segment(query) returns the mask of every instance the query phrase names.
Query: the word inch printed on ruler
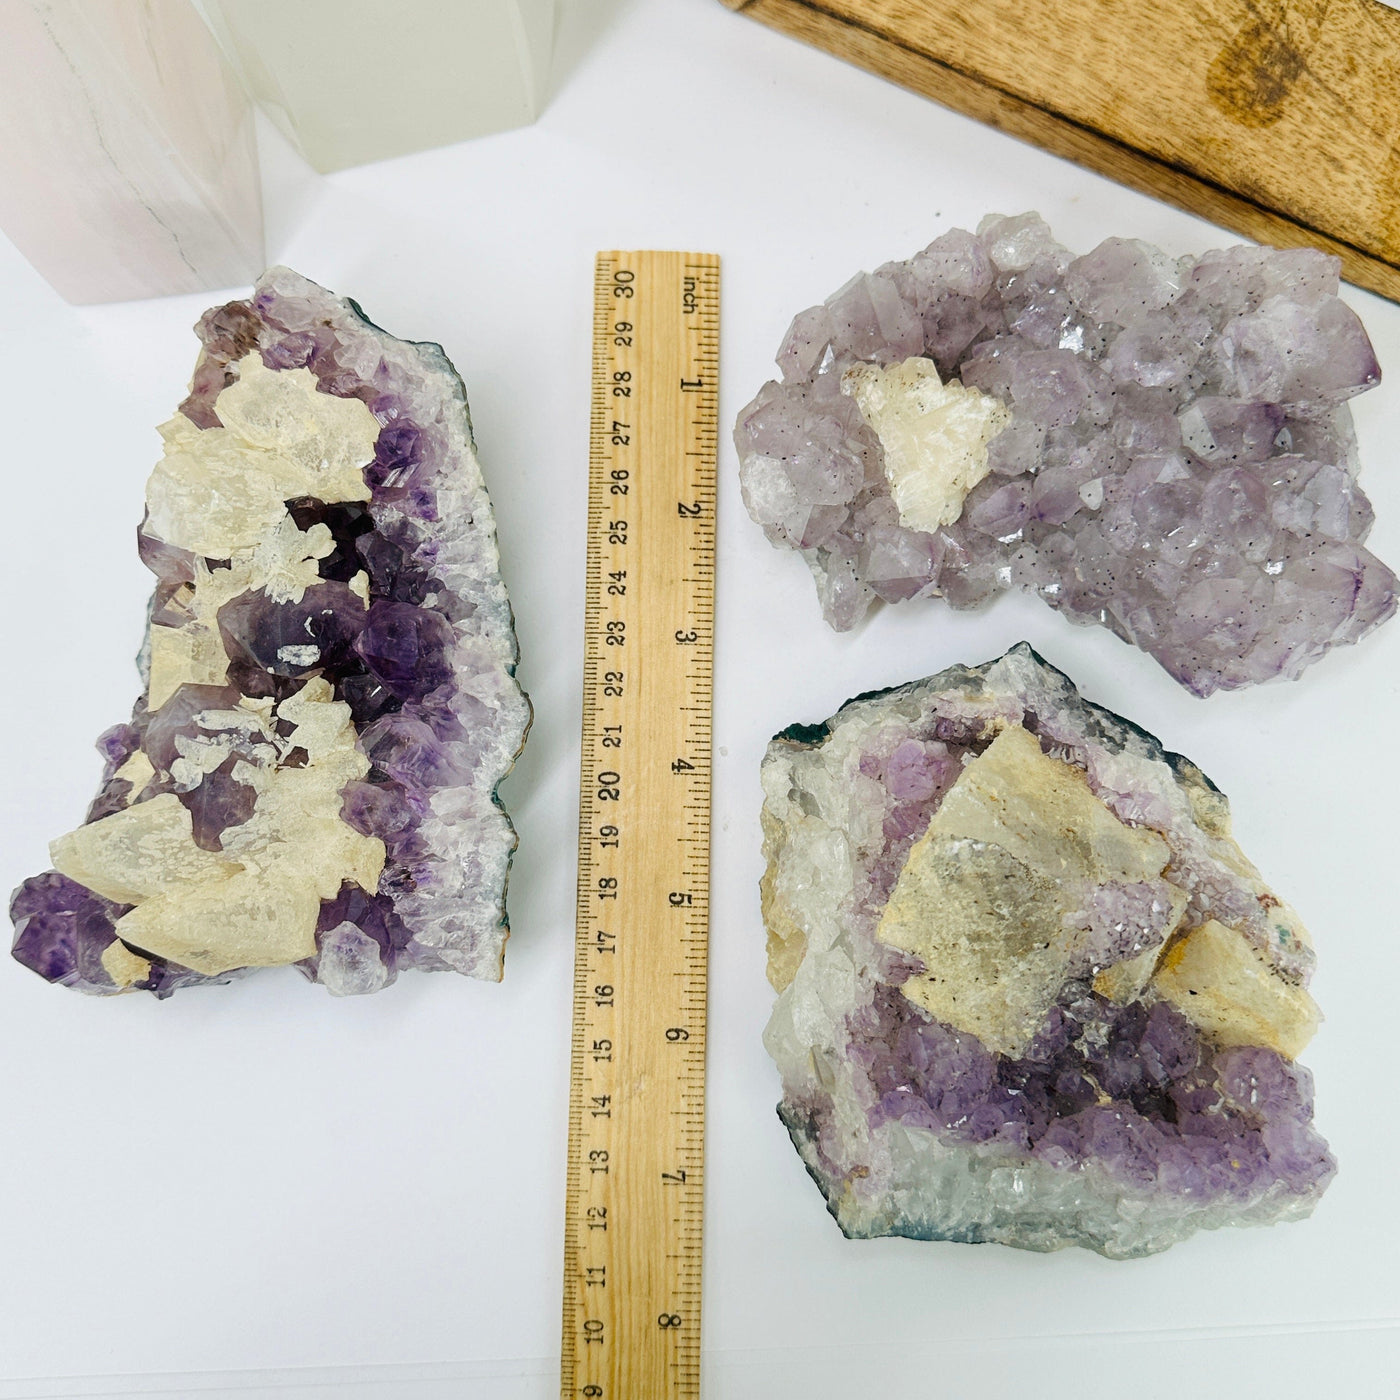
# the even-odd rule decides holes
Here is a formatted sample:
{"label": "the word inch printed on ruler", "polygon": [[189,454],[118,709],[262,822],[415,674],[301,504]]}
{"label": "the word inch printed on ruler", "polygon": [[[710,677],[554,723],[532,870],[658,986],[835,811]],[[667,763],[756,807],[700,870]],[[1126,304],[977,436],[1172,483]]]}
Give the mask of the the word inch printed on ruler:
{"label": "the word inch printed on ruler", "polygon": [[708,939],[714,576],[718,415],[719,259],[713,255],[648,251],[600,253],[596,265],[577,909],[564,1277],[561,1395],[566,1400],[665,1400],[699,1397],[706,989]]}

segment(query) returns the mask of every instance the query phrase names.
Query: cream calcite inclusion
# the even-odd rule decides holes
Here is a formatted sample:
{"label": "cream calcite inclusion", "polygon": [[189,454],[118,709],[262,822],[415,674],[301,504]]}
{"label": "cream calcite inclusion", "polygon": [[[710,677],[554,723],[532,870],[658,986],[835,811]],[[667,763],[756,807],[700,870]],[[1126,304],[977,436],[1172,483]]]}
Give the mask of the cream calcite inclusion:
{"label": "cream calcite inclusion", "polygon": [[855,398],[863,418],[874,429],[883,450],[885,474],[903,527],[931,533],[959,519],[967,493],[989,474],[989,443],[1010,421],[1010,410],[995,397],[952,380],[944,384],[932,359],[913,357],[887,367],[863,363],[845,371],[840,389]]}
{"label": "cream calcite inclusion", "polygon": [[154,766],[144,751],[138,750],[116,769],[113,775],[116,779],[129,783],[132,795],[139,795],[156,775]]}
{"label": "cream calcite inclusion", "polygon": [[1308,990],[1279,976],[1275,968],[1240,932],[1212,919],[1193,929],[1166,951],[1151,983],[1156,992],[1223,1045],[1265,1045],[1294,1060],[1312,1038],[1322,1017]]}
{"label": "cream calcite inclusion", "polygon": [[225,567],[211,569],[203,557],[194,559],[194,580],[168,602],[165,611],[184,612],[190,620],[177,628],[153,622],[150,632],[149,676],[150,704],[158,708],[183,684],[222,685],[227,677],[228,656],[217,623],[218,612],[225,604],[246,592],[260,590],[277,602],[297,602],[318,579],[317,561],[333,551],[334,541],[326,525],[317,523],[303,533],[283,506],[281,516],[255,548],[236,553]]}
{"label": "cream calcite inclusion", "polygon": [[1102,968],[1093,978],[1092,987],[1095,992],[1122,1006],[1126,1006],[1138,998],[1151,981],[1161,959],[1162,947],[1161,943],[1154,943],[1138,955]]}
{"label": "cream calcite inclusion", "polygon": [[[369,772],[370,762],[356,746],[349,705],[333,700],[329,682],[315,677],[274,709],[271,702],[245,699],[237,710],[205,712],[199,720],[219,736],[203,742],[183,738],[170,775],[187,790],[234,757],[233,777],[258,792],[252,817],[225,832],[221,852],[208,852],[194,843],[190,813],[174,793],[162,794],[80,828],[50,844],[54,869],[117,903],[136,906],[115,923],[119,940],[209,976],[241,967],[281,965],[314,956],[319,902],[333,898],[346,880],[374,892],[386,859],[383,841],[357,832],[340,818],[342,789]],[[286,759],[298,748],[307,756],[302,766],[287,766]],[[291,734],[281,737],[272,718],[291,725]]]}
{"label": "cream calcite inclusion", "polygon": [[228,559],[240,551],[255,550],[280,523],[287,500],[306,496],[329,502],[367,501],[372,497],[362,471],[372,457],[380,426],[363,402],[318,392],[315,376],[307,369],[268,370],[257,351],[234,363],[238,379],[220,392],[214,407],[222,426],[202,429],[179,413],[160,428],[166,448],[147,485],[147,534],[209,559]]}
{"label": "cream calcite inclusion", "polygon": [[[179,628],[153,624],[150,635],[150,705],[158,708],[184,683],[221,685],[226,679],[228,658],[217,625],[218,609],[245,592],[262,589],[274,602],[299,602],[306,588],[318,582],[317,562],[335,548],[329,528],[319,523],[303,533],[287,511],[286,500],[307,497],[339,502],[370,499],[362,468],[372,458],[379,425],[362,401],[320,393],[308,369],[269,371],[256,351],[235,363],[238,378],[219,393],[214,406],[223,427],[200,429],[181,413],[160,428],[166,448],[148,483],[146,533],[195,554],[195,579],[167,606],[186,613],[190,620]],[[228,567],[210,569],[208,559],[228,560]]]}
{"label": "cream calcite inclusion", "polygon": [[151,975],[151,962],[127,947],[121,940],[117,938],[101,954],[100,963],[117,988],[124,989],[144,980]]}
{"label": "cream calcite inclusion", "polygon": [[[1190,897],[1167,877],[1172,854],[1164,838],[1145,828],[1126,825],[1091,791],[1081,770],[1044,752],[1038,740],[1021,727],[1007,727],[961,774],[909,855],[877,927],[879,940],[918,956],[926,969],[905,981],[901,992],[940,1020],[976,1035],[989,1049],[1015,1057],[1025,1053],[1067,979],[1089,974],[1096,992],[1126,1006],[1149,988],[1225,1045],[1266,1045],[1294,1059],[1315,1032],[1321,1016],[1307,990],[1289,981],[1242,933],[1212,919],[1168,944],[1181,925]],[[1148,895],[1149,922],[1136,928],[1132,942],[1107,956],[1085,924],[1085,914],[1102,887]],[[1258,874],[1227,835],[1220,850],[1241,874]],[[1307,938],[1293,915],[1287,926],[1299,940]]]}
{"label": "cream calcite inclusion", "polygon": [[1044,753],[1038,740],[1021,727],[1008,727],[966,767],[910,854],[879,923],[879,939],[918,956],[927,970],[903,983],[903,994],[946,1023],[971,1031],[990,1049],[1015,1057],[1024,1053],[1068,977],[1098,970],[1090,935],[1082,926],[1081,913],[1100,885],[1147,888],[1158,920],[1150,941],[1125,951],[1136,960],[1152,954],[1176,927],[1189,897],[1162,875],[1171,858],[1167,844],[1157,833],[1125,825],[1091,792],[1081,771]]}
{"label": "cream calcite inclusion", "polygon": [[50,842],[50,855],[55,869],[117,904],[135,904],[184,885],[225,878],[233,867],[218,855],[201,849],[193,842],[191,814],[173,793],[166,793],[75,830]]}

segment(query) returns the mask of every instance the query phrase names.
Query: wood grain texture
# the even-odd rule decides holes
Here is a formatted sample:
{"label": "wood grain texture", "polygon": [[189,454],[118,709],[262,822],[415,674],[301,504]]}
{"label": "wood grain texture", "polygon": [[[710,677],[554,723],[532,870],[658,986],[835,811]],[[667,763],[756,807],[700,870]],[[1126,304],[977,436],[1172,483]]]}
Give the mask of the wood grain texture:
{"label": "wood grain texture", "polygon": [[702,253],[612,252],[599,254],[596,272],[573,1038],[566,1206],[561,1395],[571,1400],[699,1400],[715,511],[718,423],[719,259]]}
{"label": "wood grain texture", "polygon": [[908,0],[722,0],[744,13],[1007,132],[1262,242],[1321,247],[1341,257],[1348,280],[1400,301],[1400,13],[1372,0],[979,0],[955,8]]}

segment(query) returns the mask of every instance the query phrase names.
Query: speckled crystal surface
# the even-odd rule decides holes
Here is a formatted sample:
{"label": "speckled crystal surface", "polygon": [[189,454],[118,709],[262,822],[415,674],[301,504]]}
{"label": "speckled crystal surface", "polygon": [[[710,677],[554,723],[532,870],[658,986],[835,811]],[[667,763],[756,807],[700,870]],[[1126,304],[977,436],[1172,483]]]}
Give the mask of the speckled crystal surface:
{"label": "speckled crystal surface", "polygon": [[772,543],[800,551],[813,571],[825,619],[840,631],[854,626],[874,603],[935,596],[967,609],[1010,587],[1033,591],[1074,622],[1102,624],[1151,655],[1197,695],[1298,674],[1333,646],[1357,640],[1395,611],[1395,575],[1364,547],[1373,512],[1357,481],[1359,458],[1347,399],[1379,382],[1380,371],[1363,325],[1338,296],[1339,260],[1316,251],[1237,247],[1176,260],[1140,241],[1112,237],[1081,258],[1061,247],[1037,215],[986,218],[976,234],[954,229],[913,257],[858,276],[823,303],[796,316],[777,356],[783,379],[768,383],[739,416],[735,432],[745,503]]}
{"label": "speckled crystal surface", "polygon": [[823,725],[795,725],[772,741],[762,767],[766,869],[762,887],[771,980],[779,994],[764,1040],[782,1074],[781,1120],[847,1236],[898,1235],[1049,1250],[1077,1244],[1117,1259],[1158,1252],[1201,1228],[1295,1220],[1310,1213],[1336,1169],[1312,1123],[1312,1077],[1294,1061],[1320,1020],[1307,988],[1315,956],[1295,912],[1272,892],[1231,836],[1227,801],[1199,770],[1130,723],[1083,700],[1068,680],[1022,644],[996,661],[855,699]]}
{"label": "speckled crystal surface", "polygon": [[376,991],[409,967],[499,979],[506,933],[505,885],[516,836],[495,792],[523,744],[531,709],[514,676],[517,653],[511,610],[500,575],[493,512],[475,453],[464,388],[439,346],[399,341],[368,322],[356,307],[283,267],[263,275],[250,298],[208,311],[196,328],[203,344],[188,397],[161,430],[165,452],[150,477],[138,548],[157,580],[139,666],[144,689],[129,720],[100,737],[104,780],[82,826],[50,843],[53,869],[23,882],[11,901],[15,958],[49,980],[101,995],[142,988],[160,995],[260,966],[292,964],[337,995]]}

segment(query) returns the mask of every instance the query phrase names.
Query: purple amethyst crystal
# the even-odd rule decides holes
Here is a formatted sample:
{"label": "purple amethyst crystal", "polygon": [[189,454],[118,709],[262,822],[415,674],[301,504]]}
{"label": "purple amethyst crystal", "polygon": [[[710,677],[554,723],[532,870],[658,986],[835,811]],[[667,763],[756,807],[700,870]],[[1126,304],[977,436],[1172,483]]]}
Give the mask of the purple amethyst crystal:
{"label": "purple amethyst crystal", "polygon": [[82,826],[51,844],[54,870],[27,880],[13,896],[14,957],[47,979],[99,994],[142,988],[161,994],[261,966],[292,963],[339,995],[377,990],[409,967],[499,978],[507,927],[503,899],[515,834],[495,792],[521,748],[531,712],[514,675],[517,652],[509,603],[499,574],[493,515],[474,450],[464,388],[439,347],[398,341],[367,322],[357,308],[282,267],[262,277],[251,299],[207,312],[197,328],[204,346],[182,411],[161,429],[166,451],[149,482],[139,552],[157,579],[141,666],[144,689],[129,722],[102,735],[103,782]]}
{"label": "purple amethyst crystal", "polygon": [[122,911],[84,887],[53,871],[25,880],[12,896],[9,910],[17,931],[13,957],[47,980],[90,990],[104,990],[110,981],[102,967],[101,956],[116,938],[114,923]]}
{"label": "purple amethyst crystal", "polygon": [[763,768],[769,978],[780,993],[764,1039],[783,1076],[780,1117],[845,1234],[1002,1243],[1042,1250],[1077,1244],[1119,1259],[1158,1251],[1202,1228],[1295,1219],[1308,1215],[1336,1170],[1312,1123],[1312,1079],[1294,1060],[1320,1018],[1306,990],[1314,955],[1298,916],[1267,887],[1229,834],[1228,803],[1196,767],[1129,723],[1081,699],[1071,683],[1022,644],[998,660],[858,699],[821,726],[795,726],[772,741]]}
{"label": "purple amethyst crystal", "polygon": [[353,645],[371,674],[399,699],[419,701],[452,679],[451,648],[455,638],[451,623],[443,615],[403,602],[381,599],[372,604]]}
{"label": "purple amethyst crystal", "polygon": [[1299,673],[1333,646],[1357,640],[1395,611],[1395,575],[1363,547],[1373,513],[1357,482],[1359,463],[1347,400],[1381,377],[1365,328],[1338,296],[1339,260],[1317,251],[1239,247],[1176,260],[1140,241],[1112,238],[1079,259],[1057,244],[1038,215],[986,218],[975,235],[955,229],[912,258],[863,275],[795,319],[776,358],[783,375],[741,412],[735,431],[746,507],[774,544],[800,551],[813,571],[826,620],[840,631],[855,626],[873,602],[939,596],[967,609],[1010,587],[1032,590],[1076,623],[1100,623],[1153,656],[1197,695]]}

